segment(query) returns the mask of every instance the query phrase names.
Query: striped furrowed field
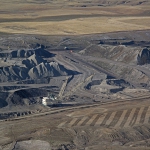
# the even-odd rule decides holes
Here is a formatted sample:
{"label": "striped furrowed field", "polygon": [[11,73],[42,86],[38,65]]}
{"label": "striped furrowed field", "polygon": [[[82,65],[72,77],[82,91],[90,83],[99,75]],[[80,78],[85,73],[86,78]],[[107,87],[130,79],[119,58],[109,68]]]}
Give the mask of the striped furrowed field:
{"label": "striped furrowed field", "polygon": [[83,126],[101,126],[117,128],[122,128],[131,127],[137,125],[146,124],[150,123],[150,106],[145,106],[141,107],[136,107],[131,109],[127,109],[115,111],[109,111],[104,113],[100,113],[82,116],[83,117],[77,117],[71,118],[66,121],[63,122],[58,125],[58,127],[66,127]]}

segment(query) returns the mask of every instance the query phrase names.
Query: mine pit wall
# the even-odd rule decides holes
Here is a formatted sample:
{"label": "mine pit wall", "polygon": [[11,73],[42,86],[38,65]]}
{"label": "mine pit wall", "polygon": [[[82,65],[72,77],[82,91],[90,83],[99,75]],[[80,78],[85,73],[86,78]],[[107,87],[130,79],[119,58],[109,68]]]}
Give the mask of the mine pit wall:
{"label": "mine pit wall", "polygon": [[8,104],[6,100],[9,94],[8,92],[0,92],[0,108],[6,107]]}
{"label": "mine pit wall", "polygon": [[84,88],[89,89],[91,89],[91,86],[96,85],[100,85],[102,81],[103,80],[93,80],[93,81],[89,83],[89,84],[84,87]]}
{"label": "mine pit wall", "polygon": [[146,48],[142,50],[141,51],[138,55],[137,58],[137,65],[141,65],[148,64],[150,63],[150,50]]}
{"label": "mine pit wall", "polygon": [[115,88],[111,89],[107,88],[99,88],[99,91],[103,93],[103,92],[108,93],[116,93],[122,91],[123,91],[124,88],[123,87],[121,88]]}
{"label": "mine pit wall", "polygon": [[116,93],[124,90],[124,87],[120,88],[112,89],[110,89],[110,93]]}
{"label": "mine pit wall", "polygon": [[142,47],[138,46],[122,45],[117,45],[109,44],[111,45],[104,44],[101,44],[97,45],[93,45],[85,50],[85,55],[92,56],[99,58],[103,58],[114,61],[119,62],[121,62],[127,64],[134,64],[143,65],[149,63],[150,63],[150,48],[144,46]]}

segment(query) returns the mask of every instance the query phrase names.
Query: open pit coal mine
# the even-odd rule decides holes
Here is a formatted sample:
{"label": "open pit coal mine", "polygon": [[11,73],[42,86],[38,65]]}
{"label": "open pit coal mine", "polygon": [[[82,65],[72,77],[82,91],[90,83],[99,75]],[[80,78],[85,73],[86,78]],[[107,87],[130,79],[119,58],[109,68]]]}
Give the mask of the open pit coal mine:
{"label": "open pit coal mine", "polygon": [[[42,105],[41,98],[48,95],[48,91],[53,91],[51,90],[56,89],[56,94],[57,92],[58,86],[54,86],[50,85],[51,78],[56,77],[67,76],[71,76],[79,74],[79,72],[71,70],[66,68],[62,65],[57,62],[53,61],[48,61],[44,58],[51,58],[55,56],[55,55],[45,50],[43,45],[36,44],[40,46],[33,49],[10,50],[5,50],[0,52],[0,58],[1,62],[0,71],[1,76],[0,77],[0,83],[5,86],[0,86],[0,108],[3,108],[1,113],[2,112],[4,108],[4,112],[0,114],[0,118],[3,119],[15,117],[28,114],[32,114],[31,113],[30,111],[20,112],[13,112],[13,107],[21,106],[27,108],[25,107],[30,107],[30,105]],[[36,85],[41,85],[41,87],[36,89]],[[7,112],[9,108],[11,112]],[[33,88],[28,86],[33,85]],[[19,109],[18,107],[18,111],[22,111]]]}
{"label": "open pit coal mine", "polygon": [[[150,129],[149,125],[150,121],[150,38],[150,30],[145,31],[123,32],[80,36],[65,36],[59,37],[19,35],[10,35],[10,38],[5,37],[0,39],[0,133],[0,150],[2,145],[3,150],[13,149],[11,150],[20,150],[27,149],[27,144],[29,149],[34,149],[37,145],[40,149],[43,145],[46,150],[57,150],[107,150],[129,150],[146,150],[150,149]],[[24,45],[21,45],[19,39],[25,39]]]}

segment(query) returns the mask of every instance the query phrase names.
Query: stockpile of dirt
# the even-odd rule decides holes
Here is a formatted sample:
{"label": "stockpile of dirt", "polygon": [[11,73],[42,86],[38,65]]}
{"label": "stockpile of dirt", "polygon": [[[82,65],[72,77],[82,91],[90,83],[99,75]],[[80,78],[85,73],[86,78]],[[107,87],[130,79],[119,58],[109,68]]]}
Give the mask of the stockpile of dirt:
{"label": "stockpile of dirt", "polygon": [[49,63],[44,60],[40,57],[39,57],[34,54],[35,55],[33,55],[27,59],[28,60],[23,61],[23,65],[24,63],[28,69],[29,69],[28,74],[31,79],[43,78],[44,77],[50,76],[53,77],[60,76],[64,75],[63,76],[77,73],[75,72],[74,72],[65,68],[65,67],[61,65],[56,62],[51,62]]}
{"label": "stockpile of dirt", "polygon": [[18,90],[12,93],[10,93],[6,100],[9,105],[9,106],[14,105],[28,105],[40,103],[39,99],[36,97],[45,96],[47,95],[47,91],[43,89],[37,88],[28,88],[30,89],[26,89]]}
{"label": "stockpile of dirt", "polygon": [[0,82],[5,82],[10,81],[21,80],[29,78],[28,73],[27,75],[28,70],[27,68],[18,66],[16,65],[13,66],[3,67],[0,68],[0,76],[1,74],[0,78]]}
{"label": "stockpile of dirt", "polygon": [[114,66],[116,65],[112,66],[111,71],[117,73],[120,78],[123,78],[128,81],[132,83],[134,82],[134,83],[138,84],[142,83],[146,83],[149,84],[150,79],[148,75],[143,72],[142,71],[135,68],[128,67],[122,66]]}
{"label": "stockpile of dirt", "polygon": [[103,45],[99,44],[101,45],[93,45],[85,50],[84,49],[84,54],[86,55],[90,55],[96,57],[100,57],[109,59],[115,61],[126,63],[130,63],[134,64],[143,65],[149,63],[150,63],[150,49],[146,48],[136,47],[127,46],[123,45],[119,45],[115,46],[111,45]]}
{"label": "stockpile of dirt", "polygon": [[121,45],[113,46],[115,45],[109,45],[102,44],[98,45],[92,45],[86,49],[84,55],[94,56],[92,61],[95,64],[108,71],[115,74],[113,75],[117,78],[123,79],[129,82],[133,85],[135,85],[135,84],[139,86],[144,83],[149,85],[150,81],[149,66],[147,66],[147,69],[145,66],[150,63],[150,49],[148,48],[141,47],[137,47]]}
{"label": "stockpile of dirt", "polygon": [[43,58],[38,56],[38,55],[33,54],[33,55],[26,59],[22,61],[22,65],[23,64],[28,68],[30,68],[34,67],[43,62],[46,62],[42,59]]}
{"label": "stockpile of dirt", "polygon": [[142,49],[138,55],[137,60],[138,61],[137,64],[139,65],[150,64],[150,50],[146,48]]}
{"label": "stockpile of dirt", "polygon": [[130,85],[131,84],[126,81],[122,79],[108,79],[104,80],[93,80],[84,87],[87,89],[91,89],[92,86],[99,85],[104,81],[105,81],[107,85],[113,86],[116,87],[114,86],[119,87],[124,87],[124,88],[132,86]]}
{"label": "stockpile of dirt", "polygon": [[7,106],[8,104],[6,101],[7,96],[8,98],[8,93],[6,92],[0,92],[0,108]]}
{"label": "stockpile of dirt", "polygon": [[20,50],[6,51],[3,52],[3,50],[0,54],[0,57],[4,57],[19,58],[27,58],[34,54],[40,56],[47,57],[45,58],[50,57],[52,57],[52,54],[49,52],[45,50],[43,46],[41,46],[35,49],[27,49],[23,50],[25,49]]}
{"label": "stockpile of dirt", "polygon": [[129,83],[123,79],[110,79],[112,80],[109,79],[105,81],[107,82],[106,83],[109,85],[117,86],[126,87],[130,87],[130,83]]}
{"label": "stockpile of dirt", "polygon": [[35,54],[34,54],[28,58],[23,60],[21,66],[23,67],[21,67],[17,65],[9,66],[5,67],[1,67],[0,70],[0,74],[1,74],[0,78],[0,82],[13,81],[20,80],[33,79],[37,79],[45,77],[52,77],[61,76],[77,74],[77,72],[70,70],[66,69],[65,67],[61,65],[56,62],[50,62],[50,63],[46,61],[41,57]]}
{"label": "stockpile of dirt", "polygon": [[48,142],[39,140],[30,140],[26,141],[23,141],[17,142],[14,148],[12,149],[15,150],[51,150],[50,144]]}
{"label": "stockpile of dirt", "polygon": [[106,70],[113,72],[118,78],[123,79],[129,82],[130,82],[131,85],[135,84],[138,85],[145,83],[143,84],[149,84],[150,82],[150,78],[148,72],[147,74],[143,71],[145,70],[141,70],[144,68],[140,68],[136,67],[136,64],[135,67],[129,66],[122,64],[117,64],[117,65],[114,63],[115,64],[111,63],[107,63],[99,61],[95,63],[97,65],[105,69]]}

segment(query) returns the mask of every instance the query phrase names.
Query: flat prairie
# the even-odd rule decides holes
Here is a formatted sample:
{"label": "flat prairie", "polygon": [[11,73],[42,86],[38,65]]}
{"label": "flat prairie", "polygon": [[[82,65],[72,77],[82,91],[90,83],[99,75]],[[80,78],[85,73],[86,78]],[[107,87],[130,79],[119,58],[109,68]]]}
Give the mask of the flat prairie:
{"label": "flat prairie", "polygon": [[53,1],[49,0],[43,1],[28,0],[28,1],[23,0],[22,2],[15,0],[10,1],[10,0],[5,1],[3,0],[0,3],[0,33],[12,33],[50,35],[73,35],[84,34],[103,33],[119,31],[124,31],[143,30],[150,29],[150,15],[149,17],[150,12],[150,8],[149,1],[141,1],[137,0],[128,2],[129,1],[124,1],[108,0],[104,2],[95,0],[89,1],[84,0],[81,2],[77,0],[70,1],[64,0],[60,1],[60,0]]}

